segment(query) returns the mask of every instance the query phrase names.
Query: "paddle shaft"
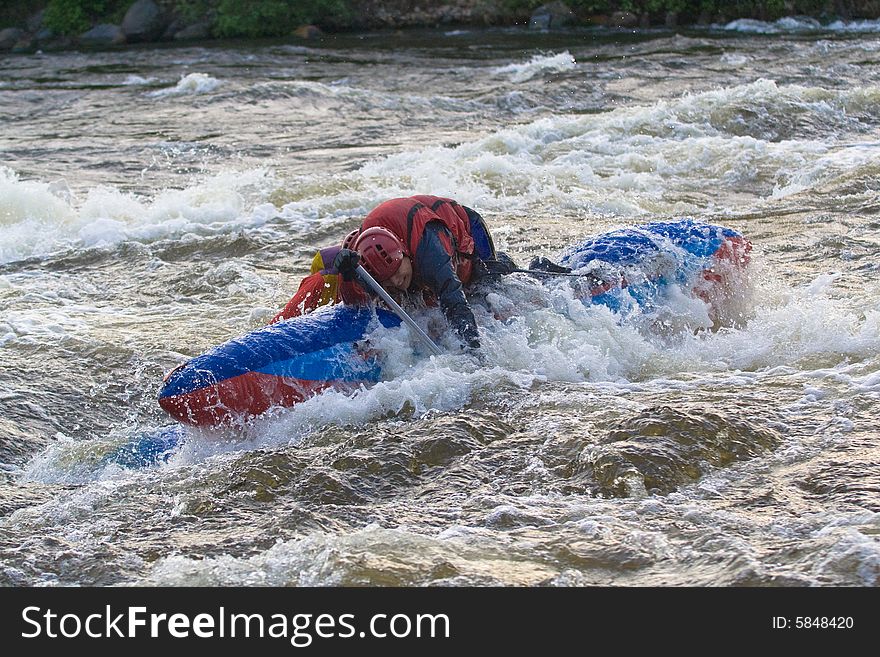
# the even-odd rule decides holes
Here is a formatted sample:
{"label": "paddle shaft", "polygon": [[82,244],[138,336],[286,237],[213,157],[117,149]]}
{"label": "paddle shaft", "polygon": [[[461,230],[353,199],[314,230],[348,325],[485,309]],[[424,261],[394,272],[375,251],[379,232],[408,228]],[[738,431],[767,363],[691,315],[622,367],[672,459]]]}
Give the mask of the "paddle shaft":
{"label": "paddle shaft", "polygon": [[394,311],[397,316],[413,330],[417,333],[425,344],[434,355],[441,355],[443,352],[403,309],[361,265],[358,265],[355,271],[362,280],[369,285],[372,290],[381,297],[384,302]]}
{"label": "paddle shaft", "polygon": [[521,269],[517,268],[517,269],[510,270],[514,273],[522,273],[537,276],[547,276],[570,277],[580,278],[593,276],[590,274],[579,274],[568,272],[551,272],[540,270],[535,270]]}

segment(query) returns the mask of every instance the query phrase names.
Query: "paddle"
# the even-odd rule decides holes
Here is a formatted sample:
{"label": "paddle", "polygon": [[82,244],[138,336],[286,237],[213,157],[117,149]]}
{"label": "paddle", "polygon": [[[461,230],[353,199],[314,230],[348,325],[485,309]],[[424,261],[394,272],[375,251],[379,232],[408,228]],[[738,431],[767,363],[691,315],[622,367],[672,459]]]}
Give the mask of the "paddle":
{"label": "paddle", "polygon": [[[504,275],[512,273],[522,273],[534,276],[555,276],[580,278],[594,276],[590,273],[582,274],[572,272],[570,268],[562,266],[552,262],[548,259],[543,257],[534,259],[532,264],[529,269],[517,268],[509,257],[505,256],[496,260],[487,259],[483,261],[489,273],[495,275]],[[540,263],[545,268],[531,268],[536,263]]]}
{"label": "paddle", "polygon": [[568,272],[543,271],[541,270],[532,270],[516,268],[511,270],[511,273],[522,273],[534,276],[572,277],[576,278],[595,277],[594,275],[589,273],[585,274],[580,274]]}
{"label": "paddle", "polygon": [[418,325],[403,309],[361,265],[357,265],[355,271],[360,278],[391,308],[400,319],[416,332],[425,344],[434,355],[440,355],[444,353]]}

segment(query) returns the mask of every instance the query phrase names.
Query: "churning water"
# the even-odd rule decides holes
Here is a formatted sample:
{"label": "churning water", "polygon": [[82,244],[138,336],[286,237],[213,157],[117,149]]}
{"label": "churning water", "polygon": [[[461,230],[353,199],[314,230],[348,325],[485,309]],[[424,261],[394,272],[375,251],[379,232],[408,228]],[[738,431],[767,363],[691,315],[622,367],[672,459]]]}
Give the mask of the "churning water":
{"label": "churning water", "polygon": [[[8,56],[0,73],[0,581],[8,585],[588,585],[877,585],[880,580],[880,262],[880,26],[869,23],[820,27],[785,21],[697,31],[527,33],[521,30],[391,33],[329,37],[308,46],[274,43]],[[315,249],[337,241],[384,199],[416,193],[451,196],[484,214],[500,247],[523,264],[602,231],[656,219],[691,216],[740,230],[754,243],[751,272],[727,321],[713,327],[703,303],[682,292],[648,315],[623,317],[579,303],[567,282],[546,286],[511,276],[477,308],[487,362],[454,354],[426,359],[403,328],[375,334],[391,376],[376,386],[347,394],[331,391],[260,420],[241,435],[210,435],[190,430],[184,447],[162,465],[134,469],[107,462],[116,446],[170,424],[155,400],[164,373],[185,359],[265,323],[292,295]]]}

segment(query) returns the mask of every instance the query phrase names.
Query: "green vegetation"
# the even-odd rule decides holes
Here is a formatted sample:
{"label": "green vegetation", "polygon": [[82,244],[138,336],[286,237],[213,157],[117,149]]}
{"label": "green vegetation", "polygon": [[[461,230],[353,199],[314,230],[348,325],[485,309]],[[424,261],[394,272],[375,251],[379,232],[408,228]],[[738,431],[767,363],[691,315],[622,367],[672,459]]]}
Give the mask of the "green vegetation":
{"label": "green vegetation", "polygon": [[188,24],[193,24],[205,18],[216,5],[216,1],[206,0],[177,0],[174,3],[174,9],[178,18]]}
{"label": "green vegetation", "polygon": [[247,3],[236,0],[221,0],[217,6],[217,17],[214,29],[215,35],[221,37],[244,37],[277,36],[288,34],[302,24],[344,25],[351,17],[352,11],[348,0],[262,0]]}
{"label": "green vegetation", "polygon": [[19,27],[25,24],[26,20],[34,13],[42,9],[45,3],[37,2],[26,2],[23,0],[0,0],[0,29],[11,27]]}
{"label": "green vegetation", "polygon": [[[388,16],[396,16],[403,19],[393,25],[412,24],[409,19],[420,6],[419,14],[425,21],[426,9],[446,4],[442,0],[263,0],[155,0],[169,16],[186,26],[208,20],[214,37],[255,37],[285,36],[303,24],[315,24],[327,30],[349,29],[385,25],[376,17],[380,9]],[[877,18],[880,14],[880,0],[563,0],[581,20],[622,11],[631,13],[652,24],[662,24],[668,13],[675,13],[682,24],[694,23],[698,20],[732,20],[738,18],[776,19],[782,16],[800,14],[826,19],[842,12],[846,18]],[[10,26],[21,27],[41,9],[45,9],[43,25],[62,35],[76,35],[99,23],[119,23],[134,0],[0,0],[0,29]],[[509,24],[527,19],[534,10],[550,0],[493,0],[501,10],[493,18],[496,22]],[[470,0],[475,9],[485,5],[486,0]]]}
{"label": "green vegetation", "polygon": [[125,11],[131,3],[127,0],[49,0],[45,10],[43,24],[57,33],[65,35],[74,35],[84,32],[97,23],[106,22],[119,22]]}

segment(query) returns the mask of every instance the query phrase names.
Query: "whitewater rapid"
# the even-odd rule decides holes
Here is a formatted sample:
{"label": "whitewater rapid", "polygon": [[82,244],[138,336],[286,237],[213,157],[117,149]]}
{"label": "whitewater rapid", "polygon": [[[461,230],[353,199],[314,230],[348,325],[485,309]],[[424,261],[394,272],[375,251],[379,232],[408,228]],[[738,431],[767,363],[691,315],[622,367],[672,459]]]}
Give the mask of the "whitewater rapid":
{"label": "whitewater rapid", "polygon": [[[876,278],[880,71],[864,58],[877,50],[870,26],[807,26],[797,20],[775,24],[735,24],[682,34],[438,32],[430,42],[400,36],[395,48],[356,38],[310,47],[269,44],[219,50],[199,47],[160,50],[143,60],[128,52],[39,54],[14,57],[0,85],[0,342],[1,582],[16,585],[424,585],[739,584],[876,585],[880,571],[875,467],[880,361],[880,290]],[[380,329],[369,338],[383,355],[388,380],[347,394],[330,390],[292,408],[271,413],[239,435],[188,432],[185,445],[161,465],[135,470],[105,460],[119,445],[168,426],[155,400],[163,374],[184,360],[266,323],[291,296],[317,248],[336,242],[382,200],[415,193],[451,196],[485,216],[498,246],[524,265],[535,255],[554,257],[589,235],[646,221],[689,216],[735,228],[753,243],[752,265],[726,324],[714,326],[703,303],[682,289],[653,311],[628,317],[580,302],[568,282],[548,287],[522,277],[508,279],[475,308],[487,363],[456,353],[427,359],[404,329]],[[443,317],[428,311],[419,321],[442,331]]]}

